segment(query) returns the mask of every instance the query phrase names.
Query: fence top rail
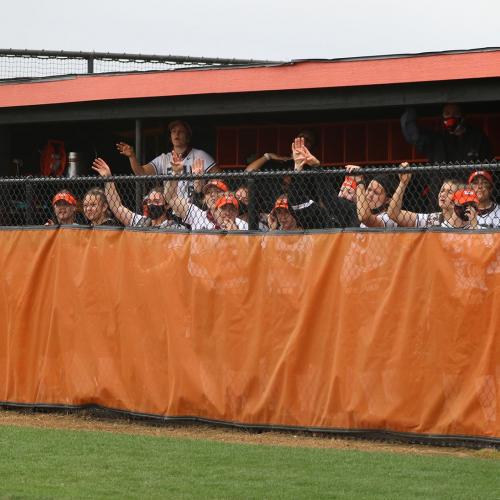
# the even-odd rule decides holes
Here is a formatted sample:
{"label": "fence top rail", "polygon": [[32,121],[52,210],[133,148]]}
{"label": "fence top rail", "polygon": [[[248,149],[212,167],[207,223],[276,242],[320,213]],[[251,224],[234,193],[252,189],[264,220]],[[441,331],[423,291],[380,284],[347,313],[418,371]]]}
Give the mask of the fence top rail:
{"label": "fence top rail", "polygon": [[173,55],[144,54],[116,53],[108,52],[61,51],[45,50],[17,49],[4,49],[0,48],[0,57],[5,56],[12,57],[43,58],[86,59],[84,60],[92,59],[125,61],[150,62],[170,62],[178,64],[189,63],[195,63],[211,65],[233,65],[282,64],[286,62],[282,61],[261,60],[253,59],[221,58],[200,57]]}
{"label": "fence top rail", "polygon": [[[360,175],[352,172],[348,173],[345,169],[324,167],[320,167],[301,171],[275,169],[275,170],[247,172],[243,171],[233,172],[223,171],[215,173],[171,175],[150,175],[146,176],[126,175],[114,175],[106,177],[101,177],[92,175],[76,177],[8,177],[0,178],[0,184],[25,183],[33,184],[46,183],[70,183],[87,182],[91,179],[100,182],[128,182],[133,181],[138,182],[179,180],[214,179],[238,179],[269,178],[286,176],[299,177],[315,177],[320,176],[339,177]],[[411,164],[407,167],[395,166],[373,166],[361,167],[360,174],[367,175],[408,173],[441,172],[453,172],[459,170],[466,172],[471,172],[479,170],[488,170],[494,172],[500,171],[500,162],[495,162],[481,163],[459,163],[435,164]]]}

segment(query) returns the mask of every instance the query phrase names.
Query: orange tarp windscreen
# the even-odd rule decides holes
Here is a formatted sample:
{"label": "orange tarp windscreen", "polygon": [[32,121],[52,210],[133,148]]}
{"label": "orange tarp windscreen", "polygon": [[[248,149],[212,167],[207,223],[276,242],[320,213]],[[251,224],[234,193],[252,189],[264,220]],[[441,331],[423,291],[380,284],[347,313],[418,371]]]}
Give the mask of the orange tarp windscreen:
{"label": "orange tarp windscreen", "polygon": [[500,233],[409,232],[405,233],[364,232],[298,235],[265,235],[177,234],[67,228],[56,229],[0,231],[0,402],[63,405],[96,404],[111,408],[169,417],[188,416],[238,423],[339,429],[379,429],[422,434],[500,437],[500,344],[498,328],[500,281]]}

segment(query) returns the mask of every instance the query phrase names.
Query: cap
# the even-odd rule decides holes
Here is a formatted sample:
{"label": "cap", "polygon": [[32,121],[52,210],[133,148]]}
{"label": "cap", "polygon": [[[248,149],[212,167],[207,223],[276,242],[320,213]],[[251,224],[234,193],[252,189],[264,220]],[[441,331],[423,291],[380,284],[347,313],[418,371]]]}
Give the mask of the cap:
{"label": "cap", "polygon": [[471,184],[476,177],[481,176],[485,178],[492,186],[493,184],[493,178],[492,174],[488,171],[482,170],[478,170],[480,171],[476,171],[471,174],[468,180],[468,183]]}
{"label": "cap", "polygon": [[479,200],[474,190],[468,189],[462,189],[455,192],[452,199],[455,203],[459,205],[463,205],[468,203],[472,203],[479,204]]}
{"label": "cap", "polygon": [[174,127],[178,125],[179,125],[183,126],[186,130],[190,138],[192,135],[192,130],[190,126],[186,121],[180,120],[174,120],[168,123],[168,130],[171,132]]}
{"label": "cap", "polygon": [[229,190],[228,186],[222,181],[213,179],[207,182],[203,187],[202,191],[205,193],[207,189],[211,186],[215,186],[216,187],[220,190],[224,192],[228,192]]}
{"label": "cap", "polygon": [[289,210],[289,204],[287,199],[282,197],[276,200],[274,207],[274,209],[282,208],[283,209]]}
{"label": "cap", "polygon": [[52,205],[56,205],[54,204],[59,201],[64,201],[71,205],[77,206],[77,201],[73,195],[71,193],[67,192],[60,192],[55,195],[52,201]]}
{"label": "cap", "polygon": [[236,198],[233,194],[228,193],[223,195],[216,201],[215,205],[215,209],[218,209],[226,205],[230,204],[234,206],[235,206],[237,210],[239,208],[239,204],[237,199]]}
{"label": "cap", "polygon": [[345,177],[345,179],[341,187],[356,189],[357,185],[357,184],[353,177]]}

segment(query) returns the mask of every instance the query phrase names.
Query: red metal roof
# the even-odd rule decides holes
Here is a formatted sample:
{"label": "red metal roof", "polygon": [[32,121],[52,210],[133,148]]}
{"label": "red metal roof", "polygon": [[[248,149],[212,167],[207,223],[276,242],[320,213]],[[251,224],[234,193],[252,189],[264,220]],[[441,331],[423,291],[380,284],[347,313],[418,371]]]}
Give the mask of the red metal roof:
{"label": "red metal roof", "polygon": [[93,75],[76,76],[57,80],[8,83],[0,85],[0,107],[11,107],[122,99],[144,98],[221,93],[236,93],[327,88],[438,81],[500,77],[500,49],[482,52],[472,52],[348,60],[322,61],[306,61],[277,66],[191,70],[148,73]]}

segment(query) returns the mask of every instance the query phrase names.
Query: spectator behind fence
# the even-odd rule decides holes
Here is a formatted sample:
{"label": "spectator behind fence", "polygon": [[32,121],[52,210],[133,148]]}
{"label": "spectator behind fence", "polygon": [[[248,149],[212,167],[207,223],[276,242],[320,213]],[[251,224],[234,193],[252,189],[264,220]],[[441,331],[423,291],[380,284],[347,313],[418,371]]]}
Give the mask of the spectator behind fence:
{"label": "spectator behind fence", "polygon": [[[173,148],[170,152],[161,154],[145,165],[140,165],[135,155],[133,147],[126,143],[120,142],[116,145],[119,153],[129,158],[130,164],[133,171],[136,175],[168,175],[172,174],[173,168],[173,163],[181,162],[183,167],[183,174],[192,174],[192,166],[195,160],[199,159],[203,160],[204,170],[206,173],[215,166],[215,161],[209,154],[202,150],[192,148],[190,145],[192,134],[191,128],[187,122],[179,120],[174,120],[168,124],[168,129],[170,133],[170,141]],[[190,199],[194,188],[193,181],[179,181],[178,186],[182,197]]]}
{"label": "spectator behind fence", "polygon": [[[336,227],[359,227],[360,223],[357,215],[356,198],[357,183],[353,177],[346,176],[338,192],[329,192],[325,189],[323,192],[322,200],[325,204],[329,213],[331,219],[333,220]],[[329,182],[327,187],[332,188],[331,182]]]}
{"label": "spectator behind fence", "polygon": [[[402,210],[403,199],[408,186],[412,177],[412,173],[399,173],[400,181],[388,207],[388,214],[390,218],[397,222],[398,226],[407,227],[450,227],[446,221],[452,221],[454,218],[454,208],[453,195],[459,190],[465,187],[463,183],[455,179],[445,179],[439,191],[438,200],[439,211],[431,213],[418,213],[406,210]],[[408,163],[403,163],[401,167],[408,167]]]}
{"label": "spectator behind fence", "polygon": [[76,224],[77,200],[71,192],[67,190],[61,190],[53,197],[52,204],[55,216],[56,222],[51,219],[49,219],[45,225],[53,225],[57,224],[62,225],[69,225]]}
{"label": "spectator behind fence", "polygon": [[[430,163],[488,161],[493,158],[492,150],[488,139],[483,131],[468,124],[460,106],[450,103],[443,106],[441,121],[441,130],[437,132],[419,128],[416,119],[416,113],[414,108],[408,108],[401,117],[401,126],[403,134],[407,142],[416,146],[417,151],[425,156]],[[450,172],[441,172],[437,171],[421,174],[422,185],[416,193],[419,206],[428,210],[436,208],[435,202],[439,188],[444,178],[448,176]]]}
{"label": "spectator behind fence", "polygon": [[454,193],[452,200],[454,205],[454,211],[451,217],[443,222],[442,227],[466,229],[477,229],[481,228],[477,220],[478,212],[479,200],[475,192],[471,189],[460,189]]}
{"label": "spectator behind fence", "polygon": [[358,218],[363,228],[370,227],[397,227],[397,223],[388,216],[387,210],[392,196],[397,186],[397,180],[389,174],[376,174],[365,189],[365,181],[361,167],[354,165],[346,165],[346,171],[353,176],[356,183],[356,206]]}
{"label": "spectator behind fence", "polygon": [[[177,186],[177,181],[168,181],[165,185],[165,199],[176,215],[180,217],[184,223],[190,225],[192,230],[248,230],[248,224],[237,217],[239,206],[238,201],[234,195],[230,194],[228,186],[220,180],[213,179],[207,182],[203,187],[203,202],[208,210],[204,210],[192,203],[185,197],[179,194]],[[181,162],[177,161],[173,165],[173,171],[174,175],[182,175],[183,171],[183,167]],[[195,160],[193,167],[196,170],[203,168],[203,160],[199,158]]]}
{"label": "spectator behind fence", "polygon": [[[249,221],[249,214],[248,210],[249,200],[249,190],[247,186],[243,184],[238,187],[235,191],[235,196],[239,203],[239,213],[238,217],[242,220],[248,223]],[[266,231],[269,229],[267,224],[267,220],[268,216],[264,213],[258,213],[258,229],[262,231]],[[255,208],[257,209],[257,205]]]}
{"label": "spectator behind fence", "polygon": [[468,179],[468,183],[475,192],[479,200],[478,213],[478,224],[484,227],[495,228],[500,227],[500,207],[494,200],[492,196],[493,188],[493,177],[491,173],[487,171],[481,170],[472,173]]}
{"label": "spectator behind fence", "polygon": [[[125,226],[140,227],[147,228],[147,227],[178,230],[186,230],[186,227],[174,219],[170,207],[168,207],[161,188],[153,188],[144,199],[143,204],[145,214],[141,215],[134,212],[123,205],[119,194],[113,182],[105,182],[105,194],[110,208],[117,220]],[[93,163],[92,168],[103,177],[107,177],[111,176],[111,169],[103,159],[97,158]]]}
{"label": "spectator behind fence", "polygon": [[302,230],[298,223],[293,210],[289,204],[286,196],[280,196],[276,201],[273,209],[268,216],[268,225],[270,230],[280,230],[285,231]]}
{"label": "spectator behind fence", "polygon": [[[285,178],[288,202],[294,211],[300,226],[306,229],[310,229],[331,227],[332,223],[326,211],[318,202],[319,198],[316,185],[317,181],[314,177],[306,176]],[[309,150],[313,144],[314,136],[311,131],[304,130],[297,135],[292,144],[292,158],[281,157],[273,153],[267,153],[253,162],[247,167],[246,171],[260,170],[269,161],[273,160],[272,169],[277,171],[281,169],[301,171],[307,168],[316,168],[320,166],[320,162]],[[283,182],[273,182],[268,178],[259,183],[258,196],[263,197],[263,192],[267,194],[264,205],[266,213],[272,210],[274,202],[283,191]]]}
{"label": "spectator behind fence", "polygon": [[99,226],[113,226],[117,225],[116,221],[111,216],[109,206],[104,191],[100,188],[91,188],[85,195],[83,199],[83,212],[85,217],[89,222],[92,227]]}

